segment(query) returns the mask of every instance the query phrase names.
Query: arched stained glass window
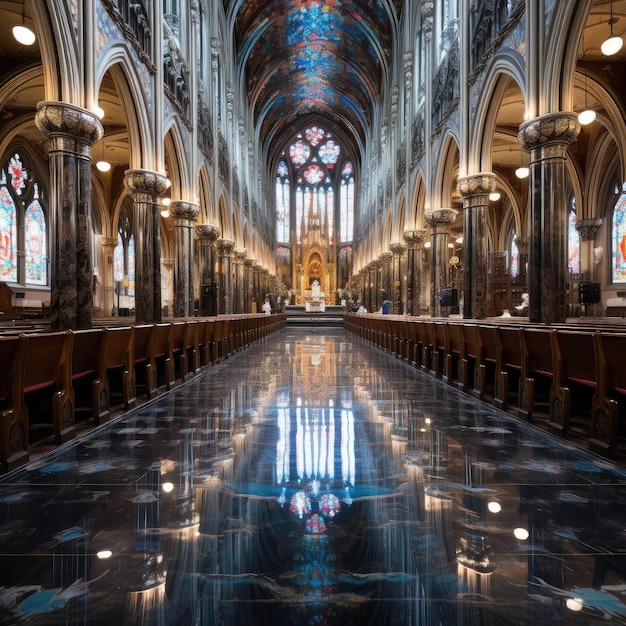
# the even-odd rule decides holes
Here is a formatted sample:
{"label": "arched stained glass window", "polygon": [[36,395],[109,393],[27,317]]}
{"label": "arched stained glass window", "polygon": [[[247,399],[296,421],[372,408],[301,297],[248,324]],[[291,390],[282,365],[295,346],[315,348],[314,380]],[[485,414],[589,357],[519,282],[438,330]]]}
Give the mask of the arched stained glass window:
{"label": "arched stained glass window", "polygon": [[568,216],[568,268],[570,273],[579,274],[581,269],[580,248],[580,235],[576,228],[576,224],[577,220],[575,198],[572,198],[572,208],[571,206]]}
{"label": "arched stained glass window", "polygon": [[14,202],[6,186],[6,179],[0,189],[0,279],[4,281],[16,282],[18,277],[16,256],[17,230],[16,224],[17,220],[16,209]]}
{"label": "arched stained glass window", "polygon": [[135,289],[134,291],[135,284],[135,240],[134,235],[131,235],[129,239],[128,246],[128,279],[129,281],[127,294],[130,296],[135,296]]}
{"label": "arched stained glass window", "polygon": [[290,188],[288,174],[288,168],[285,161],[281,160],[278,165],[277,169],[276,186],[275,192],[276,198],[276,217],[277,221],[276,232],[276,240],[283,243],[288,242],[290,237]]}
{"label": "arched stained glass window", "polygon": [[114,250],[113,269],[113,275],[114,281],[118,282],[122,280],[124,276],[124,245],[121,233],[118,232],[118,243]]}
{"label": "arched stained glass window", "polygon": [[26,211],[24,228],[25,232],[25,277],[26,283],[41,285],[47,284],[47,249],[45,216],[42,208],[39,202],[37,186],[35,189],[35,196],[33,200]]}
{"label": "arched stained glass window", "polygon": [[354,213],[354,180],[352,164],[349,160],[343,166],[341,175],[340,194],[340,231],[339,236],[341,242],[347,242],[352,241],[353,237]]}
{"label": "arched stained glass window", "polygon": [[325,135],[325,131],[316,126],[310,128],[305,131],[305,136],[308,142],[313,146],[317,146],[323,139]]}
{"label": "arched stained glass window", "polygon": [[623,189],[613,211],[612,228],[612,238],[611,242],[612,246],[612,283],[626,283],[626,193]]}
{"label": "arched stained glass window", "polygon": [[517,236],[515,230],[513,230],[511,238],[510,251],[510,275],[513,279],[519,275],[519,250],[516,243]]}

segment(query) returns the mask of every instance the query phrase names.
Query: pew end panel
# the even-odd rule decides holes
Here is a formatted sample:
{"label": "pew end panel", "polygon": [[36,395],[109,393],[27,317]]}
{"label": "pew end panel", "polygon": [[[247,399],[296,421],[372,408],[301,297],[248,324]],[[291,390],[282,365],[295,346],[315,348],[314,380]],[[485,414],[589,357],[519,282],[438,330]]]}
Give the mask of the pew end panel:
{"label": "pew end panel", "polygon": [[74,393],[71,382],[71,363],[73,344],[73,332],[69,330],[49,333],[34,333],[27,336],[26,356],[24,369],[23,394],[28,416],[29,444],[42,439],[52,433],[57,444],[64,443],[75,436],[75,416]]}
{"label": "pew end panel", "polygon": [[26,463],[29,459],[28,438],[28,422],[26,408],[23,402],[22,392],[27,339],[23,336],[0,337],[0,472],[7,472]]}

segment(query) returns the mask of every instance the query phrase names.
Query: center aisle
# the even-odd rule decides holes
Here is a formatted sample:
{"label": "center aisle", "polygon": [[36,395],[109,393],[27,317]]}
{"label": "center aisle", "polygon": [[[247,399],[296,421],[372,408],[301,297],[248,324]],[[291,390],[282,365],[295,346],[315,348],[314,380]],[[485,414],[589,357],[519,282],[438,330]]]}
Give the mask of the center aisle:
{"label": "center aisle", "polygon": [[626,624],[623,590],[626,583],[626,472],[607,461],[581,451],[472,398],[363,342],[340,328],[287,328],[195,376],[187,383],[0,480],[0,625],[172,626],[319,625],[565,625]]}

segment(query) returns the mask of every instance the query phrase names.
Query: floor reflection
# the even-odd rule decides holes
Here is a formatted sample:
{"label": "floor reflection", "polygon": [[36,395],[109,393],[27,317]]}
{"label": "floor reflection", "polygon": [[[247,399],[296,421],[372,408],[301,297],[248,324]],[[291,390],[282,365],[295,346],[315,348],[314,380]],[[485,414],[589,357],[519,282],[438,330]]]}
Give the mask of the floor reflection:
{"label": "floor reflection", "polygon": [[0,625],[291,625],[351,624],[480,625],[626,624],[625,472],[606,461],[588,455],[468,397],[340,330],[287,329],[227,360],[170,393],[0,481]]}

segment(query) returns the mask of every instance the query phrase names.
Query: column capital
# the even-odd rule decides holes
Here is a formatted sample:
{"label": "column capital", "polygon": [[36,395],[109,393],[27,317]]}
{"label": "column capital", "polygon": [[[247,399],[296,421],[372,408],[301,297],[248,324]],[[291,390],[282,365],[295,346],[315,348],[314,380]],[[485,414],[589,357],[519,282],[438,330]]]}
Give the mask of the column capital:
{"label": "column capital", "polygon": [[463,198],[471,197],[477,195],[487,195],[495,190],[496,177],[495,174],[488,172],[484,172],[458,178],[457,183],[457,190]]}
{"label": "column capital", "polygon": [[199,224],[195,226],[195,233],[198,239],[208,239],[212,243],[216,241],[219,237],[221,233],[221,229],[217,226],[208,224]]}
{"label": "column capital", "polygon": [[118,244],[118,239],[117,237],[113,237],[99,236],[98,240],[101,246],[105,248],[115,248]]}
{"label": "column capital", "polygon": [[413,230],[407,230],[403,232],[403,237],[408,246],[412,247],[416,247],[425,241],[428,235],[427,231],[423,229],[415,229]]}
{"label": "column capital", "polygon": [[199,213],[199,205],[183,200],[172,200],[168,208],[170,215],[175,219],[188,220],[194,222],[197,220]]}
{"label": "column capital", "polygon": [[124,183],[131,195],[140,194],[150,194],[156,196],[162,196],[171,184],[165,175],[155,171],[139,169],[130,169],[125,172]]}
{"label": "column capital", "polygon": [[459,212],[451,208],[441,208],[427,211],[424,215],[424,218],[428,224],[434,228],[435,227],[441,225],[450,225],[454,223]]}
{"label": "column capital", "polygon": [[520,145],[526,152],[549,145],[558,145],[567,146],[577,138],[581,128],[576,114],[571,112],[560,112],[540,116],[525,122],[520,125],[517,138]]}
{"label": "column capital", "polygon": [[390,244],[390,250],[393,255],[401,255],[404,251],[406,247],[404,243],[402,242],[394,242]]}
{"label": "column capital", "polygon": [[218,247],[222,252],[222,253],[226,255],[230,255],[234,249],[235,243],[234,241],[227,239],[218,239],[217,243]]}
{"label": "column capital", "polygon": [[51,101],[43,101],[38,103],[35,118],[35,122],[40,131],[49,139],[56,137],[67,137],[75,140],[79,140],[86,144],[92,145],[103,137],[104,129],[96,114],[89,110],[66,103]]}
{"label": "column capital", "polygon": [[163,258],[162,261],[163,265],[167,270],[171,270],[174,266],[174,259],[172,258]]}
{"label": "column capital", "polygon": [[255,267],[255,260],[253,259],[247,259],[247,257],[244,261],[244,266],[248,268],[254,269]]}
{"label": "column capital", "polygon": [[245,259],[247,255],[247,249],[243,248],[236,248],[232,250],[233,254],[233,255],[236,262],[243,262]]}
{"label": "column capital", "polygon": [[578,231],[582,241],[594,241],[598,230],[603,222],[603,218],[588,218],[590,219],[577,220],[575,227],[577,231]]}
{"label": "column capital", "polygon": [[385,251],[380,253],[378,261],[379,263],[379,267],[381,266],[387,262],[392,259],[393,255],[391,251]]}

